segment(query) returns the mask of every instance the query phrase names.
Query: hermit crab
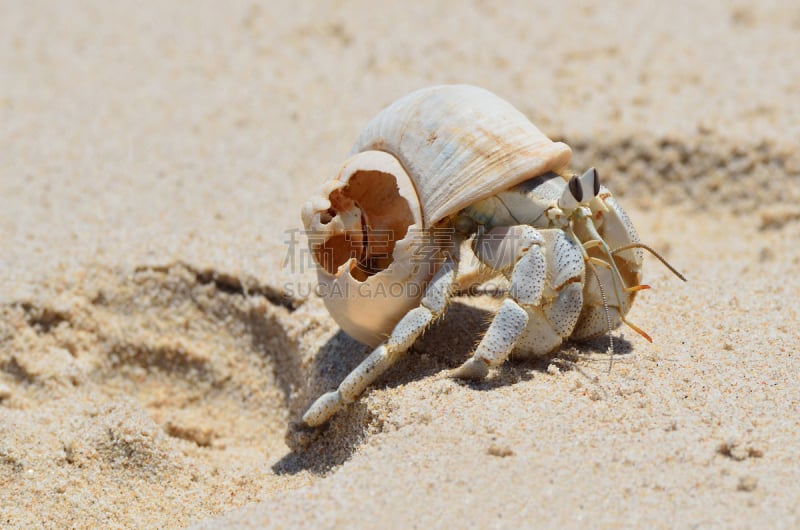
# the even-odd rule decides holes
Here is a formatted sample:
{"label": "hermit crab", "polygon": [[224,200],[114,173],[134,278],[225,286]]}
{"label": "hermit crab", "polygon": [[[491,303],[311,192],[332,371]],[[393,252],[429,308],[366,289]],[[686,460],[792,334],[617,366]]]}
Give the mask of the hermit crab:
{"label": "hermit crab", "polygon": [[[318,290],[334,320],[353,338],[377,348],[332,391],[319,397],[302,417],[308,426],[321,425],[347,403],[352,402],[414,343],[421,333],[445,311],[457,288],[503,274],[509,281],[506,297],[471,357],[452,373],[457,378],[480,379],[511,355],[544,355],[557,349],[565,339],[582,340],[606,333],[623,322],[650,338],[625,318],[641,286],[643,250],[654,251],[641,242],[628,216],[600,181],[595,168],[576,175],[567,170],[572,150],[564,143],[552,141],[509,103],[484,89],[465,85],[447,85],[418,90],[392,103],[366,125],[336,177],[325,182],[301,210],[310,249],[318,268]],[[470,248],[483,267],[479,274],[459,275],[462,246]]]}

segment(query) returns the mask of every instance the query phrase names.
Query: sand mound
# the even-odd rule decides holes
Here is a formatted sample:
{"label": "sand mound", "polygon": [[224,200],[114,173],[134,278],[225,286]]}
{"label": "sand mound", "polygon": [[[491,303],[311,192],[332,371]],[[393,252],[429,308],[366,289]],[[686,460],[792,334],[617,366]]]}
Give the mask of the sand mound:
{"label": "sand mound", "polygon": [[[4,498],[30,500],[5,504],[5,524],[21,524],[27,520],[46,520],[56,512],[65,524],[145,526],[177,525],[240,503],[238,489],[248,483],[246,498],[254,499],[270,490],[274,477],[268,462],[286,452],[283,440],[292,390],[303,382],[297,341],[288,336],[297,321],[289,321],[295,301],[273,296],[268,289],[245,290],[233,278],[217,278],[212,272],[199,273],[181,264],[167,267],[143,268],[126,277],[95,269],[79,283],[60,286],[62,292],[49,300],[12,303],[0,308],[0,381],[3,387],[2,443],[0,450]],[[86,495],[93,497],[100,491],[101,508],[86,505]]]}

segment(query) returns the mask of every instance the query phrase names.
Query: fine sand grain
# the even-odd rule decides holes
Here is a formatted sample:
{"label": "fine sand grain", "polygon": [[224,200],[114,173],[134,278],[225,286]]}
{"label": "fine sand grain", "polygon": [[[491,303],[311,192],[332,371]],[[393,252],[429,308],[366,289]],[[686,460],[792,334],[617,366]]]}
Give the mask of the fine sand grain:
{"label": "fine sand grain", "polygon": [[[800,330],[800,61],[800,8],[789,2],[729,3],[455,2],[196,2],[0,1],[0,527],[5,528],[436,528],[800,527]],[[615,331],[617,354],[610,372],[606,338],[563,347],[557,355],[536,361],[510,361],[481,383],[465,385],[446,376],[470,354],[499,299],[490,295],[461,299],[376,385],[319,431],[294,428],[304,408],[356,366],[369,350],[342,333],[310,290],[314,280],[299,232],[299,208],[311,190],[336,171],[362,125],[385,105],[413,89],[452,81],[480,85],[511,101],[551,137],[572,145],[576,170],[593,164],[632,217],[643,240],[664,253],[690,280],[683,284],[651,257],[644,264],[650,290],[640,294],[629,317],[654,337],[652,345],[627,328]]]}

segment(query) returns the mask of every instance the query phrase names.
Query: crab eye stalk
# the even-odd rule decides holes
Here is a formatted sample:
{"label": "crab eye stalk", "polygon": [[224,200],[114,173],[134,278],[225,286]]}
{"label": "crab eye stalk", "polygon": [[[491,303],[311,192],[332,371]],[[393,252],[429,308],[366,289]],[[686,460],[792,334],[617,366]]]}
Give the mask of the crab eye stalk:
{"label": "crab eye stalk", "polygon": [[583,196],[588,198],[590,194],[592,198],[598,195],[600,191],[600,185],[599,176],[595,168],[590,168],[579,177],[580,184],[583,192]]}
{"label": "crab eye stalk", "polygon": [[600,186],[599,177],[595,168],[590,168],[581,175],[574,175],[569,179],[568,184],[558,202],[559,207],[566,210],[572,210],[581,204],[585,204],[598,195],[600,190]]}
{"label": "crab eye stalk", "polygon": [[573,176],[569,179],[567,187],[563,191],[561,196],[558,201],[558,206],[563,210],[570,211],[579,206],[584,196],[582,186],[578,176]]}

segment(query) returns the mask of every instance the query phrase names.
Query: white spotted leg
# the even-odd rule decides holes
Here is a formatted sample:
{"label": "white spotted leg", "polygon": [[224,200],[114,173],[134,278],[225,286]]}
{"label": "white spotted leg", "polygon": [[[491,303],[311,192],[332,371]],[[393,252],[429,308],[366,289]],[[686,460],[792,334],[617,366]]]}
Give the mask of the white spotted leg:
{"label": "white spotted leg", "polygon": [[309,426],[318,426],[325,422],[346,404],[354,401],[372,383],[402,356],[428,326],[444,313],[451,296],[457,270],[455,258],[451,256],[436,273],[427,287],[420,305],[406,314],[394,328],[387,341],[380,345],[343,380],[336,390],[327,393],[318,398],[309,408],[303,416],[303,421]]}
{"label": "white spotted leg", "polygon": [[544,239],[536,229],[525,224],[509,227],[498,227],[478,236],[473,245],[474,252],[481,261],[494,270],[510,273],[511,282],[509,290],[509,297],[505,299],[472,357],[454,371],[453,376],[465,379],[480,379],[486,376],[489,368],[502,364],[508,357],[527,327],[529,316],[524,306],[539,305],[545,288],[546,270],[546,261],[543,249]]}

